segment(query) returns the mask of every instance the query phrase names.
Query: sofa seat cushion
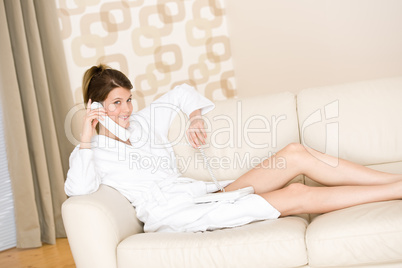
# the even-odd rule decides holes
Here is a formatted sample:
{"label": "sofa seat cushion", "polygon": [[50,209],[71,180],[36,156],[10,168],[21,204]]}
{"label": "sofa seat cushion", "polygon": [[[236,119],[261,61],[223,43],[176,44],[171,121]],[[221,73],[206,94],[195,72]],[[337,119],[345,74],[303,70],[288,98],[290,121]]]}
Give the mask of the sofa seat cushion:
{"label": "sofa seat cushion", "polygon": [[375,264],[398,262],[402,262],[402,201],[397,200],[395,201],[379,202],[357,206],[321,215],[317,217],[312,221],[307,230],[306,239],[307,248],[309,256],[310,267],[337,267],[362,265],[367,266]]}
{"label": "sofa seat cushion", "polygon": [[260,221],[236,228],[217,230],[211,232],[187,233],[157,233],[137,234],[129,237],[119,244],[117,255],[119,268],[128,267],[212,267],[299,267],[307,264],[307,256],[305,242],[305,231],[308,223],[303,219],[298,217],[288,217],[275,220]]}

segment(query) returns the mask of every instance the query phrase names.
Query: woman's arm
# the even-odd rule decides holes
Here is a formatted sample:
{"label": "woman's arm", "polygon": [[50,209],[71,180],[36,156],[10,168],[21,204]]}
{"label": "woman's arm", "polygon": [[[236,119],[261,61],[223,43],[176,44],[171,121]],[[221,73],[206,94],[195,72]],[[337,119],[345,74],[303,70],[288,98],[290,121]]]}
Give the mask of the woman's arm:
{"label": "woman's arm", "polygon": [[70,168],[67,174],[67,178],[64,186],[66,194],[69,196],[83,195],[92,193],[98,190],[100,183],[100,177],[95,170],[95,167],[93,159],[93,151],[90,149],[81,149],[79,144],[74,150],[70,156],[69,162]]}
{"label": "woman's arm", "polygon": [[67,195],[70,196],[83,195],[92,193],[98,190],[100,183],[100,176],[96,173],[93,161],[93,152],[91,149],[91,140],[96,131],[95,127],[98,123],[98,117],[107,115],[105,109],[101,109],[91,110],[91,98],[87,104],[86,113],[83,119],[83,125],[81,135],[81,142],[72,152],[69,159],[69,169],[65,183],[64,188]]}
{"label": "woman's arm", "polygon": [[[169,128],[173,120],[181,109],[189,117],[195,110],[200,110],[200,115],[203,115],[215,108],[214,103],[199,93],[195,88],[185,84],[177,86],[172,90],[166,93],[139,112],[133,114],[130,120],[132,120],[137,117],[137,120],[144,120],[148,122],[150,127],[151,132],[157,131],[161,136],[167,136]],[[181,122],[184,124],[187,122]]]}
{"label": "woman's arm", "polygon": [[90,109],[92,101],[90,98],[87,104],[86,113],[83,120],[83,125],[80,139],[81,137],[80,149],[90,149],[91,147],[91,139],[94,134],[96,134],[96,126],[98,123],[98,118],[102,116],[107,116],[106,110],[104,108],[92,110]]}
{"label": "woman's arm", "polygon": [[202,109],[198,109],[191,113],[189,117],[190,119],[190,125],[188,129],[186,130],[186,134],[191,145],[195,148],[199,147],[201,144],[205,144],[206,135],[204,121],[202,117],[201,110]]}

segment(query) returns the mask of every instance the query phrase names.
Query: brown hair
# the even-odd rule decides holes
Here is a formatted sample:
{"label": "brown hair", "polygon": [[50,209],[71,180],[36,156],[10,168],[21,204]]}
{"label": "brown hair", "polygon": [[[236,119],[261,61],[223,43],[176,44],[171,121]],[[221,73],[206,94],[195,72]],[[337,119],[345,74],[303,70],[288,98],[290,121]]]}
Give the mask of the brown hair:
{"label": "brown hair", "polygon": [[83,93],[84,103],[87,104],[90,98],[92,102],[102,102],[106,99],[108,95],[114,88],[121,87],[126,89],[131,90],[133,87],[129,79],[121,72],[117,70],[113,69],[108,66],[103,64],[99,64],[98,66],[93,66],[85,72],[83,79],[82,87]]}
{"label": "brown hair", "polygon": [[[95,102],[102,102],[106,99],[108,95],[114,88],[121,87],[126,89],[131,90],[133,87],[129,79],[121,72],[117,70],[113,69],[108,66],[103,64],[99,64],[98,66],[93,66],[85,72],[83,79],[82,87],[83,93],[84,103],[87,104],[90,98],[92,103]],[[99,123],[96,127],[97,134],[99,132]]]}

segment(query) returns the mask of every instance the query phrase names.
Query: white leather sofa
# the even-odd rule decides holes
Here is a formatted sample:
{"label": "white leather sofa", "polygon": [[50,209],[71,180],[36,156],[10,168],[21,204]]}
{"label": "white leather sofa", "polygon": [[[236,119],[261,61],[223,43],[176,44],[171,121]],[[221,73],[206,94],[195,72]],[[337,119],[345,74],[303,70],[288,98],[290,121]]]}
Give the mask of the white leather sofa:
{"label": "white leather sofa", "polygon": [[[400,200],[367,204],[320,215],[300,215],[273,220],[256,222],[240,227],[201,233],[143,233],[141,224],[135,216],[135,210],[127,200],[115,190],[105,185],[94,194],[69,198],[63,205],[62,213],[70,245],[77,267],[81,268],[170,267],[328,267],[402,267],[402,204]],[[266,157],[292,142],[298,142],[324,152],[380,170],[402,174],[402,77],[302,90],[299,94],[283,93],[216,102],[216,108],[205,116],[207,124],[209,147],[205,149],[218,179],[235,179]],[[203,164],[200,154],[188,146],[184,146],[179,132],[185,130],[179,115],[173,123],[169,136],[172,142],[181,141],[174,146],[179,166],[185,176],[209,180],[209,175]],[[293,180],[310,185],[318,186],[307,177],[299,176]],[[183,162],[191,160],[188,168]],[[281,163],[274,163],[275,167],[280,168]]]}

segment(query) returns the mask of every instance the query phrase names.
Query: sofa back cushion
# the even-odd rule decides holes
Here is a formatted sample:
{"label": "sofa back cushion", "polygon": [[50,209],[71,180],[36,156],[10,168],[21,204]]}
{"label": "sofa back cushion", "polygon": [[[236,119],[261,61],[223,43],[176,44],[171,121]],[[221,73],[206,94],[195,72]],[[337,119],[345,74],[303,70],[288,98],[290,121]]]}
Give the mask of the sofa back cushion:
{"label": "sofa back cushion", "polygon": [[[298,126],[296,112],[296,102],[294,94],[286,92],[284,93],[267,95],[238,99],[231,99],[223,101],[216,101],[215,109],[204,115],[205,124],[207,133],[207,144],[202,148],[209,159],[210,165],[218,180],[235,179],[259,163],[291,142],[299,142]],[[178,167],[184,176],[202,180],[211,180],[210,176],[199,151],[187,145],[185,135],[181,135],[184,130],[182,119],[185,115],[179,114],[172,123],[169,133],[169,139],[172,143],[177,160]],[[271,164],[281,167],[287,163],[282,162]]]}
{"label": "sofa back cushion", "polygon": [[302,144],[326,153],[366,165],[402,161],[402,77],[393,78],[308,89],[301,91],[297,97],[297,103],[301,140]]}

